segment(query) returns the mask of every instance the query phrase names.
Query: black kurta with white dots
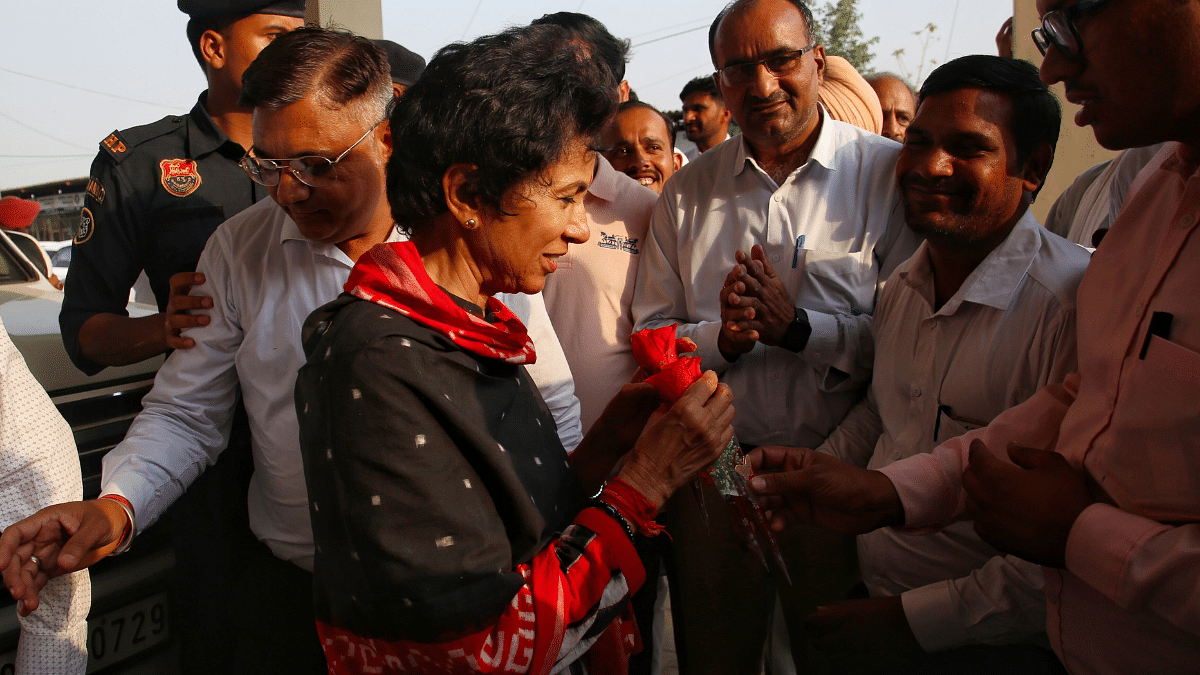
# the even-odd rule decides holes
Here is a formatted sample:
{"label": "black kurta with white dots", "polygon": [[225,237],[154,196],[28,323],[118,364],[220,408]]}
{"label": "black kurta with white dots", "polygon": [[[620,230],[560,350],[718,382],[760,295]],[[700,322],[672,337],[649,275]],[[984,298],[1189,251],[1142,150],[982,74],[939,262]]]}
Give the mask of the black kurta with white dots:
{"label": "black kurta with white dots", "polygon": [[311,314],[304,331],[308,362],[299,373],[295,394],[315,543],[316,617],[358,634],[392,640],[442,641],[486,626],[508,606],[524,582],[513,566],[529,561],[566,528],[587,503],[576,474],[558,438],[554,421],[523,366],[465,353],[444,336],[387,308],[345,295]]}

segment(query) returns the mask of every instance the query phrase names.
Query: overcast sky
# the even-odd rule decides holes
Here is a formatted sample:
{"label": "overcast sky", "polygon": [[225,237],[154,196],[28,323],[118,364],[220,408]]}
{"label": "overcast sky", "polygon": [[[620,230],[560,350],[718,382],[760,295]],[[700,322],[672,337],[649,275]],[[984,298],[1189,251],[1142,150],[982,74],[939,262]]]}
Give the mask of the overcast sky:
{"label": "overcast sky", "polygon": [[[4,189],[86,175],[99,141],[115,129],[139,125],[189,110],[206,84],[183,35],[187,17],[177,10],[175,0],[0,0],[6,11],[0,31],[0,186]],[[430,58],[440,46],[527,22],[549,12],[564,10],[587,12],[605,23],[616,36],[632,39],[634,47],[626,78],[641,98],[663,109],[678,109],[678,92],[690,78],[711,73],[706,43],[706,27],[727,0],[383,0],[384,36]],[[1001,23],[1012,13],[1012,4],[1003,0],[859,0],[864,34],[881,38],[874,48],[874,69],[917,73],[924,43],[913,34],[932,22],[937,28],[925,52],[924,73],[930,70],[928,63],[973,53],[995,53],[994,37]],[[903,48],[903,65],[891,54]]]}

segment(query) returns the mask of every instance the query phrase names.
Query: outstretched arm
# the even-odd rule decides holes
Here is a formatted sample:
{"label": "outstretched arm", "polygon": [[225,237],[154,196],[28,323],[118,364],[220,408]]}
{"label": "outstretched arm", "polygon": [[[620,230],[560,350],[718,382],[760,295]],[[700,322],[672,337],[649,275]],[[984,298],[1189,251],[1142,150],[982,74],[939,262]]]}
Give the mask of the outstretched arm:
{"label": "outstretched arm", "polygon": [[754,492],[762,497],[771,514],[772,528],[778,532],[793,522],[813,523],[831,530],[855,534],[871,531],[880,527],[901,525],[904,521],[904,509],[890,480],[879,472],[859,468],[813,449],[766,446],[755,449],[749,457],[758,475],[750,482]]}

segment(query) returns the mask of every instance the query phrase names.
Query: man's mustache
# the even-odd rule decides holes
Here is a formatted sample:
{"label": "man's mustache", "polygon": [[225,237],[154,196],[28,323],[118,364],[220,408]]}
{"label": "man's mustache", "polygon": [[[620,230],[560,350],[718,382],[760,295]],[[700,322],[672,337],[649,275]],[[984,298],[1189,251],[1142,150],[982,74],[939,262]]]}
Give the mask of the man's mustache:
{"label": "man's mustache", "polygon": [[927,179],[915,174],[909,174],[899,178],[899,185],[903,188],[913,187],[929,191],[937,192],[958,193],[964,191],[964,186],[958,181],[951,178],[945,178]]}
{"label": "man's mustache", "polygon": [[745,100],[751,106],[764,106],[782,102],[786,102],[790,100],[791,96],[782,90],[778,90],[770,96],[765,98],[748,95]]}

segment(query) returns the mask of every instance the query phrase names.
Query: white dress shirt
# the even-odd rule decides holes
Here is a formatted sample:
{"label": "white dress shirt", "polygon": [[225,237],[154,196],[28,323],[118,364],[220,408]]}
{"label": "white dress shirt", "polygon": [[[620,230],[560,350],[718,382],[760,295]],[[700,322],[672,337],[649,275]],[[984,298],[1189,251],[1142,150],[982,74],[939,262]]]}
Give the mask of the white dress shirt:
{"label": "white dress shirt", "polygon": [[583,245],[570,245],[567,255],[560,257],[557,271],[547,277],[543,295],[575,381],[575,390],[581,404],[583,428],[588,430],[623,384],[630,381],[637,368],[629,341],[633,326],[631,308],[638,267],[657,194],[614,169],[604,157],[598,156],[597,171],[585,198],[584,204],[591,236]]}
{"label": "white dress shirt", "polygon": [[[702,154],[697,146],[689,140],[687,144],[691,145],[682,150],[681,153],[685,159],[685,163],[694,161]],[[730,134],[727,132],[724,139],[720,142],[728,141],[731,137]],[[686,139],[686,135],[682,136]]]}
{"label": "white dress shirt", "polygon": [[[878,294],[889,274],[916,250],[918,239],[905,224],[895,185],[894,168],[900,147],[898,143],[831,119],[822,111],[821,127],[809,160],[779,185],[759,167],[741,135],[708,150],[671,177],[655,209],[639,272],[633,307],[636,330],[679,322],[679,334],[697,342],[704,369],[716,370],[733,391],[738,411],[734,426],[741,442],[757,446],[770,444],[816,447],[855,403],[870,375],[872,356],[870,320]],[[805,309],[813,330],[806,348],[797,353],[760,344],[731,365],[716,347],[721,324],[719,296],[725,278],[735,264],[734,251],[749,251],[754,244],[760,244],[797,306]]]}
{"label": "white dress shirt", "polygon": [[[70,427],[56,409],[43,388],[33,376],[0,321],[0,530],[45,507],[82,498],[82,480],[79,459]],[[91,587],[88,570],[50,579],[39,593],[40,607],[27,617],[20,617],[21,630],[15,664],[17,673],[36,675],[83,674],[87,664],[87,615],[90,609]]]}
{"label": "white dress shirt", "polygon": [[[1026,211],[1007,238],[983,260],[943,306],[935,311],[934,284],[927,242],[896,272],[883,293],[874,316],[876,355],[869,395],[852,410],[819,450],[875,470],[915,454],[930,452],[940,442],[985,425],[1003,411],[1026,400],[1044,386],[1061,382],[1077,365],[1075,292],[1090,259],[1086,250],[1047,231]],[[933,535],[911,535],[886,527],[858,537],[859,559],[864,581],[872,595],[902,595],[906,616],[921,647],[930,652],[971,644],[1045,642],[1045,600],[1041,568],[1013,556],[1003,556],[978,538],[971,522],[960,521]]]}
{"label": "white dress shirt", "polygon": [[[224,222],[209,239],[197,268],[208,279],[196,292],[213,298],[209,325],[186,331],[196,344],[192,349],[174,351],[161,369],[124,441],[104,457],[103,493],[118,493],[133,503],[139,533],[149,526],[226,447],[239,387],[249,418],[255,469],[249,488],[248,505],[251,530],[280,558],[312,571],[313,543],[293,394],[297,371],[306,361],[300,338],[303,323],[312,311],[339,296],[354,264],[336,245],[308,241],[274,200],[264,200]],[[542,363],[544,345],[535,341],[541,367],[554,375],[554,391],[544,395],[561,428],[578,423],[578,411],[564,358],[555,366],[554,349],[545,346],[546,364]],[[546,317],[543,326],[529,331],[534,335],[554,335]],[[537,299],[527,304],[544,317],[544,305]],[[394,231],[389,242],[402,237]],[[529,373],[540,386],[533,367]]]}

